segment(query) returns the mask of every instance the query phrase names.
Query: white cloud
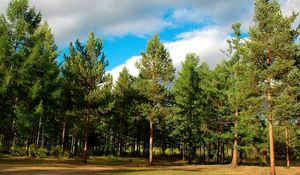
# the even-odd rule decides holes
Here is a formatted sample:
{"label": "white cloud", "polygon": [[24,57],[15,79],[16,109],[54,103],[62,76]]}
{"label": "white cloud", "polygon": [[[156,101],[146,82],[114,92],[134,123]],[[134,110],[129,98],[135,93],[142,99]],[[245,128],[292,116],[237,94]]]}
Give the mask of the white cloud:
{"label": "white cloud", "polygon": [[[194,22],[204,22],[208,17],[214,21],[217,25],[230,23],[234,20],[238,20],[251,9],[252,0],[245,0],[241,2],[240,0],[225,0],[227,1],[215,0],[206,1],[200,0],[153,0],[149,1],[133,0],[88,0],[84,1],[78,0],[29,0],[29,4],[36,7],[36,9],[42,12],[43,19],[47,20],[52,29],[55,37],[59,44],[65,44],[78,38],[81,39],[85,37],[90,30],[104,37],[109,36],[123,36],[128,34],[137,35],[151,35],[173,25],[181,24],[187,21]],[[4,12],[10,0],[0,0],[0,13]]]}
{"label": "white cloud", "polygon": [[253,9],[253,0],[245,0],[241,1],[237,0],[212,0],[208,2],[199,0],[190,0],[188,6],[182,6],[176,9],[172,17],[177,21],[189,21],[199,23],[205,22],[209,20],[218,25],[223,25],[227,26],[233,23],[242,21],[246,18],[252,13]]}
{"label": "white cloud", "polygon": [[[211,66],[215,65],[223,56],[219,50],[227,47],[225,42],[227,34],[231,24],[235,22],[241,22],[243,29],[247,29],[252,22],[253,8],[253,0],[212,0],[208,1],[202,0],[153,0],[149,1],[133,0],[88,0],[84,1],[80,0],[29,0],[30,5],[35,6],[37,10],[41,11],[44,19],[48,21],[59,45],[65,44],[78,38],[80,39],[85,38],[88,32],[92,31],[104,37],[111,36],[121,36],[130,34],[141,36],[150,34],[161,31],[168,27],[175,25],[183,25],[187,22],[200,23],[210,22],[218,27],[209,27],[180,34],[175,42],[165,42],[166,46],[169,50],[174,62],[175,66],[179,68],[181,62],[185,57],[185,53],[194,52],[200,55],[200,59],[207,62]],[[300,0],[281,0],[282,9],[283,13],[289,15],[293,11],[300,12]],[[138,60],[139,56],[133,56],[123,65],[121,65],[110,71],[115,77],[125,64],[132,74],[138,74],[134,64],[135,60]],[[0,0],[0,13],[4,13],[10,0]],[[297,17],[296,25],[300,23],[300,17]]]}
{"label": "white cloud", "polygon": [[[232,23],[239,22],[243,22],[246,30],[252,21],[253,7],[253,0],[212,0],[208,1],[202,0],[153,0],[149,1],[143,0],[88,0],[84,1],[80,0],[29,0],[30,5],[35,6],[37,10],[41,11],[43,15],[43,19],[47,20],[59,44],[65,44],[78,38],[81,39],[85,37],[90,30],[104,37],[109,36],[121,36],[129,34],[136,35],[146,35],[161,31],[167,27],[183,24],[187,22],[201,23],[209,21],[215,25],[229,27]],[[292,9],[299,12],[300,10],[299,0],[281,0],[282,7],[284,12],[291,12]],[[0,0],[0,13],[4,12],[10,0]],[[171,15],[169,18],[167,14]],[[300,21],[298,17],[298,24]]]}
{"label": "white cloud", "polygon": [[[88,32],[92,31],[102,36],[123,36],[128,34],[141,35],[151,34],[155,32],[158,32],[172,24],[163,18],[166,9],[169,3],[161,2],[157,0],[141,2],[140,0],[88,0],[84,1],[78,0],[29,0],[30,6],[33,6],[42,13],[43,19],[47,20],[59,45],[65,44],[78,38],[81,39],[85,38]],[[0,13],[4,13],[10,0],[0,0]]]}
{"label": "white cloud", "polygon": [[135,63],[142,57],[140,56],[133,56],[126,60],[125,64],[120,65],[116,67],[109,71],[107,72],[113,76],[113,80],[114,82],[118,79],[119,75],[119,74],[125,66],[128,69],[130,74],[134,76],[137,76],[139,72],[137,68],[135,67]]}
{"label": "white cloud", "polygon": [[[112,35],[116,36],[123,35],[124,33],[124,29],[127,29],[128,34],[139,35],[137,36],[142,36],[145,34],[153,33],[155,31],[159,31],[168,26],[171,26],[171,23],[157,18],[148,18],[150,19],[146,19],[135,21],[127,22],[115,24],[111,26],[103,27],[103,34],[108,35]],[[150,23],[151,25],[151,26],[149,25]]]}
{"label": "white cloud", "polygon": [[[300,1],[298,0],[282,0],[281,4],[283,5],[281,6],[283,14],[289,16],[293,13],[291,12],[294,11],[298,13],[300,13]],[[294,24],[294,27],[299,25],[300,23],[300,17],[299,14]]]}
{"label": "white cloud", "polygon": [[[164,42],[165,46],[168,50],[173,61],[174,66],[179,70],[181,67],[181,62],[183,62],[187,53],[197,53],[200,57],[200,62],[208,62],[209,66],[214,67],[218,63],[225,57],[220,50],[226,49],[227,47],[226,38],[227,40],[227,31],[215,26],[216,27],[211,27],[203,29],[196,30],[179,34],[176,41],[168,42]],[[114,81],[116,81],[123,67],[126,66],[131,74],[135,76],[139,75],[138,74],[138,70],[135,66],[136,61],[142,57],[140,56],[135,56],[128,59],[125,64],[118,66],[110,71],[108,72],[114,76]]]}
{"label": "white cloud", "polygon": [[187,53],[197,53],[200,57],[200,62],[207,62],[213,68],[224,56],[220,50],[226,49],[227,45],[226,41],[227,35],[227,31],[219,27],[210,27],[199,30],[196,30],[189,32],[182,33],[177,36],[178,40],[174,42],[169,42],[165,43],[166,48],[169,50],[171,58],[173,59],[173,63],[177,69],[181,69],[181,62],[184,61],[185,57]]}

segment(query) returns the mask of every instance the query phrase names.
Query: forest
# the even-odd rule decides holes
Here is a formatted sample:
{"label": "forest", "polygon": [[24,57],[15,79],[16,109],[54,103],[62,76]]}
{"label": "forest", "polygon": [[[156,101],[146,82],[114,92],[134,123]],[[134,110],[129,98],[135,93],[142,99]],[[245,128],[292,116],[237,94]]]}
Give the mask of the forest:
{"label": "forest", "polygon": [[252,164],[270,167],[270,174],[275,175],[275,165],[289,166],[300,159],[300,46],[299,42],[300,24],[293,24],[299,14],[293,11],[289,17],[282,14],[279,2],[267,0],[255,0],[254,7],[253,25],[248,28],[246,36],[241,30],[242,23],[232,24],[232,34],[228,41],[228,49],[224,51],[224,60],[212,68],[195,53],[187,54],[180,70],[175,69],[170,54],[156,33],[148,40],[145,51],[141,52],[141,59],[136,62],[136,66],[139,71],[139,76],[132,76],[127,68],[123,68],[116,80],[106,70],[110,59],[105,56],[102,39],[90,31],[85,41],[71,41],[62,62],[57,60],[60,54],[48,23],[42,19],[42,14],[29,5],[27,0],[11,0],[6,12],[0,16],[0,156],[59,157],[78,157],[86,164],[91,156],[139,157],[148,159],[150,165],[159,159],[179,160],[185,161],[189,164],[229,164],[233,167]]}

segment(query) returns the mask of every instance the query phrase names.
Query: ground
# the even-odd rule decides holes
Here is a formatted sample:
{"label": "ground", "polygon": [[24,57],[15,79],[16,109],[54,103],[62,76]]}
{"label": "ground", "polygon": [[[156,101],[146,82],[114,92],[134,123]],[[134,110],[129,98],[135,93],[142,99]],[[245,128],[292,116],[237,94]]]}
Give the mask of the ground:
{"label": "ground", "polygon": [[[181,162],[160,161],[156,160],[156,164],[153,166],[147,166],[147,159],[127,158],[101,157],[93,158],[86,164],[80,163],[80,161],[76,159],[61,159],[49,158],[45,159],[23,158],[13,158],[2,158],[0,161],[0,174],[19,175],[92,175],[116,174],[125,175],[129,174],[138,175],[182,175],[180,174],[189,175],[265,175],[269,174],[269,170],[268,167],[251,166],[240,166],[234,169],[227,165],[185,165]],[[284,167],[276,167],[277,175],[300,175],[300,167],[292,167],[288,169]]]}

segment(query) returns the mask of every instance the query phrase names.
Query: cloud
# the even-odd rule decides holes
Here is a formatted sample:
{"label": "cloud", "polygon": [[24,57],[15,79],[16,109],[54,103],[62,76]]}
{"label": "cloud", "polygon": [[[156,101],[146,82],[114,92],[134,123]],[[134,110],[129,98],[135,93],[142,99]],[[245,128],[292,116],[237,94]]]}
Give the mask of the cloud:
{"label": "cloud", "polygon": [[116,67],[109,71],[107,72],[113,76],[113,80],[114,82],[118,79],[119,75],[119,74],[125,66],[128,69],[130,74],[134,76],[137,76],[139,72],[137,68],[135,67],[135,63],[142,57],[140,56],[133,56],[126,60],[125,64],[120,65]]}
{"label": "cloud", "polygon": [[[104,37],[111,36],[122,36],[130,34],[141,36],[150,34],[151,35],[155,32],[159,32],[168,27],[186,22],[201,22],[206,21],[208,17],[217,25],[227,25],[233,21],[238,20],[250,11],[252,0],[228,0],[224,1],[218,0],[205,1],[201,0],[188,0],[184,1],[180,0],[153,0],[149,1],[133,0],[88,0],[84,1],[78,0],[29,0],[30,5],[35,6],[37,10],[41,11],[43,15],[43,19],[47,20],[52,29],[55,37],[59,44],[65,44],[77,38],[81,39],[86,36],[89,31],[93,31],[99,35]],[[10,0],[0,0],[0,13],[4,12]]]}
{"label": "cloud", "polygon": [[[178,35],[176,40],[171,42],[164,42],[165,47],[167,48],[173,61],[173,63],[177,70],[181,70],[181,62],[183,62],[187,53],[197,53],[200,57],[200,62],[208,62],[209,66],[214,67],[218,63],[225,57],[220,50],[223,50],[227,48],[227,42],[226,44],[227,34],[229,32],[219,27],[215,26],[213,27],[205,28],[182,33]],[[128,59],[125,64],[122,64],[108,72],[113,75],[115,81],[116,81],[123,67],[126,66],[131,74],[135,76],[139,75],[138,74],[138,70],[135,66],[135,62],[139,60],[142,56],[135,56]]]}
{"label": "cloud", "polygon": [[[298,0],[282,0],[281,4],[282,4],[281,8],[284,15],[290,16],[292,13],[292,11],[294,11],[298,13],[300,13],[300,1]],[[294,23],[294,27],[298,26],[300,23],[300,17],[299,14],[295,22]]]}
{"label": "cloud", "polygon": [[[42,12],[44,19],[46,19],[52,28],[55,37],[59,44],[65,44],[77,38],[81,39],[86,36],[89,31],[93,31],[98,34],[104,37],[111,36],[122,36],[130,34],[141,36],[150,34],[151,36],[154,32],[158,32],[168,27],[182,24],[186,22],[201,23],[209,21],[216,25],[229,27],[232,23],[239,22],[243,22],[246,30],[251,22],[253,11],[253,0],[212,0],[208,1],[200,0],[153,0],[149,1],[133,0],[88,0],[84,1],[80,0],[29,0],[30,5],[35,6],[37,10]],[[299,12],[300,10],[299,0],[281,0],[283,11],[290,12],[292,9]],[[0,13],[4,12],[10,0],[0,0]],[[297,22],[300,21],[299,17]]]}
{"label": "cloud", "polygon": [[208,19],[212,20],[215,24],[228,26],[232,23],[244,21],[244,19],[249,17],[252,12],[253,6],[253,0],[242,0],[244,1],[236,0],[228,0],[224,1],[220,0],[212,0],[208,2],[199,0],[190,0],[188,5],[183,5],[176,9],[173,14],[173,18],[177,21],[187,21],[199,23],[204,22]]}
{"label": "cloud", "polygon": [[219,27],[215,26],[214,27],[210,27],[198,30],[194,30],[189,32],[182,33],[177,36],[178,40],[171,42],[166,42],[165,45],[168,50],[169,50],[171,58],[173,59],[173,63],[178,70],[181,68],[181,62],[184,61],[185,57],[187,53],[197,53],[200,57],[200,62],[208,62],[209,66],[214,67],[221,59],[225,57],[221,51],[226,49],[227,45],[226,38],[227,40],[227,33],[229,32]]}
{"label": "cloud", "polygon": [[[78,38],[81,39],[86,37],[87,33],[91,31],[103,36],[122,36],[130,34],[135,35],[143,35],[150,34],[161,31],[163,29],[171,25],[171,23],[163,18],[168,4],[157,0],[142,2],[138,0],[89,0],[85,1],[77,0],[29,0],[29,4],[37,9],[37,10],[42,12],[43,19],[47,20],[52,29],[55,37],[59,44],[65,44]],[[4,13],[10,0],[0,0],[0,13]]]}

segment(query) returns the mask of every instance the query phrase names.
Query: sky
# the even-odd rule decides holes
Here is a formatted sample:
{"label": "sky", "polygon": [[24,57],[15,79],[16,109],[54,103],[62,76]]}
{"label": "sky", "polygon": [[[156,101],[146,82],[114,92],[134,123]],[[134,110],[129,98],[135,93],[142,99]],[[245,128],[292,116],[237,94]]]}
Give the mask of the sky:
{"label": "sky", "polygon": [[[29,0],[29,4],[42,13],[43,17],[49,24],[54,35],[59,51],[62,55],[67,52],[67,47],[70,42],[79,39],[84,42],[87,38],[88,32],[94,32],[96,36],[102,38],[104,47],[104,52],[109,62],[107,70],[116,80],[120,71],[125,65],[132,75],[137,75],[138,71],[135,67],[135,62],[139,60],[141,51],[145,50],[147,42],[156,32],[169,52],[175,66],[179,71],[186,54],[191,52],[199,54],[200,62],[206,62],[212,67],[226,58],[222,51],[226,50],[227,46],[226,40],[232,35],[231,24],[238,22],[242,23],[242,30],[246,33],[248,28],[253,24],[252,20],[253,14],[253,0],[83,0]],[[300,12],[300,0],[279,0],[284,15],[290,15],[293,11]],[[0,14],[5,13],[8,4],[10,0],[0,0]],[[300,17],[299,16],[294,25],[300,24]]]}

